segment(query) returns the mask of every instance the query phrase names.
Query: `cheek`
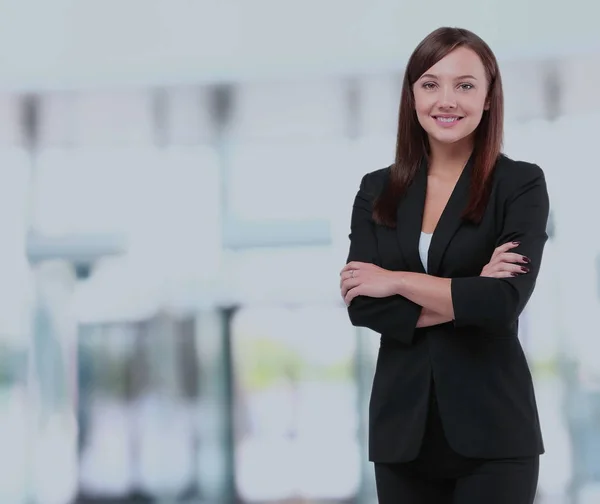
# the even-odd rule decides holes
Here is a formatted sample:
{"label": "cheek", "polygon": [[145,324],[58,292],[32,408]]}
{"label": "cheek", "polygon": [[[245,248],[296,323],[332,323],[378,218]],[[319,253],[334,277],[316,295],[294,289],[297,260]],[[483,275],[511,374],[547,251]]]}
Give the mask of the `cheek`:
{"label": "cheek", "polygon": [[431,126],[431,121],[429,121],[429,110],[425,110],[427,111],[416,109],[417,115],[417,119],[419,123],[424,130],[428,132],[431,131],[432,125]]}
{"label": "cheek", "polygon": [[415,93],[414,97],[415,109],[418,116],[428,116],[431,109],[433,105],[434,101],[429,97],[420,93]]}
{"label": "cheek", "polygon": [[429,118],[433,103],[430,103],[431,100],[415,99],[415,111],[419,122],[421,126],[426,127],[428,117]]}
{"label": "cheek", "polygon": [[485,97],[477,97],[476,99],[470,100],[464,104],[466,110],[468,110],[469,115],[476,117],[481,117],[484,111],[485,107]]}
{"label": "cheek", "polygon": [[475,109],[469,113],[469,121],[465,123],[465,126],[471,131],[473,131],[478,127],[481,122],[482,117],[483,113],[483,109]]}

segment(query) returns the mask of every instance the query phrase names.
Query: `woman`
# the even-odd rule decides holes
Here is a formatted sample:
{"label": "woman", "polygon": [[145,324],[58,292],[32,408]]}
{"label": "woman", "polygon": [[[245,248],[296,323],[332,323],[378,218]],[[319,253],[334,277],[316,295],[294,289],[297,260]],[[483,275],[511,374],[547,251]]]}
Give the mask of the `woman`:
{"label": "woman", "polygon": [[533,291],[545,244],[549,204],[544,174],[537,165],[509,159],[500,152],[503,132],[503,93],[497,62],[486,42],[465,29],[441,28],[428,35],[414,51],[406,68],[401,99],[395,163],[390,167],[364,175],[352,210],[349,259],[341,274],[341,289],[352,323],[381,333],[381,341],[370,404],[369,459],[374,462],[379,503],[532,504],[536,490],[540,455],[544,450],[531,376],[518,336],[518,319]]}

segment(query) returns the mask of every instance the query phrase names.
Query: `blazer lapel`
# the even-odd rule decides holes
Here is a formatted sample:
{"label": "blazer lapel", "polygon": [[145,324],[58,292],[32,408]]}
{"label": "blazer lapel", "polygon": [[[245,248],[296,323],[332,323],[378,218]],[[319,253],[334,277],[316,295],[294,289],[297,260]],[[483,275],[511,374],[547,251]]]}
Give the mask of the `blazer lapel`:
{"label": "blazer lapel", "polygon": [[400,201],[397,210],[397,223],[396,230],[400,249],[403,256],[411,271],[425,273],[419,254],[419,243],[423,217],[427,185],[427,163],[424,158],[413,181]]}
{"label": "blazer lapel", "polygon": [[463,170],[455,187],[442,214],[432,237],[428,257],[428,274],[437,276],[443,256],[450,242],[455,234],[463,223],[462,214],[467,205],[470,191],[472,167],[472,157]]}

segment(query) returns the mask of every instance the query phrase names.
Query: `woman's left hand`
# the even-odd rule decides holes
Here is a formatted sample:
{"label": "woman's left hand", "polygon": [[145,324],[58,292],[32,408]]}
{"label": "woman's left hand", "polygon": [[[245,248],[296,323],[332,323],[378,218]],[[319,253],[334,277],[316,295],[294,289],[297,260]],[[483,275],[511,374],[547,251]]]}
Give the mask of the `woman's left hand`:
{"label": "woman's left hand", "polygon": [[396,294],[398,278],[398,272],[390,271],[379,267],[373,264],[354,261],[347,264],[342,270],[340,274],[341,279],[340,281],[341,295],[348,306],[354,298],[360,295],[378,298],[388,297]]}

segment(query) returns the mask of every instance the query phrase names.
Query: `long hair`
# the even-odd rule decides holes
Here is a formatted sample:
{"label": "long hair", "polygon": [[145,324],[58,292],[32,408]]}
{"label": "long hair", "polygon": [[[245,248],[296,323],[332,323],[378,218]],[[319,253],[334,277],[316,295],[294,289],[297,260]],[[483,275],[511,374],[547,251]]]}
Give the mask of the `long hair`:
{"label": "long hair", "polygon": [[485,110],[475,133],[474,149],[471,157],[473,169],[468,203],[462,217],[473,222],[480,222],[490,195],[492,174],[496,162],[501,152],[503,136],[504,104],[501,78],[496,58],[488,45],[479,37],[466,29],[442,27],[429,34],[416,48],[409,59],[404,75],[401,96],[398,123],[395,162],[390,168],[390,177],[384,189],[375,202],[373,209],[373,218],[376,222],[391,227],[396,226],[396,211],[399,200],[412,182],[423,159],[429,157],[429,143],[426,133],[418,121],[413,91],[413,85],[426,71],[451,52],[459,47],[468,47],[478,55],[484,66],[489,87],[487,97],[489,108]]}

